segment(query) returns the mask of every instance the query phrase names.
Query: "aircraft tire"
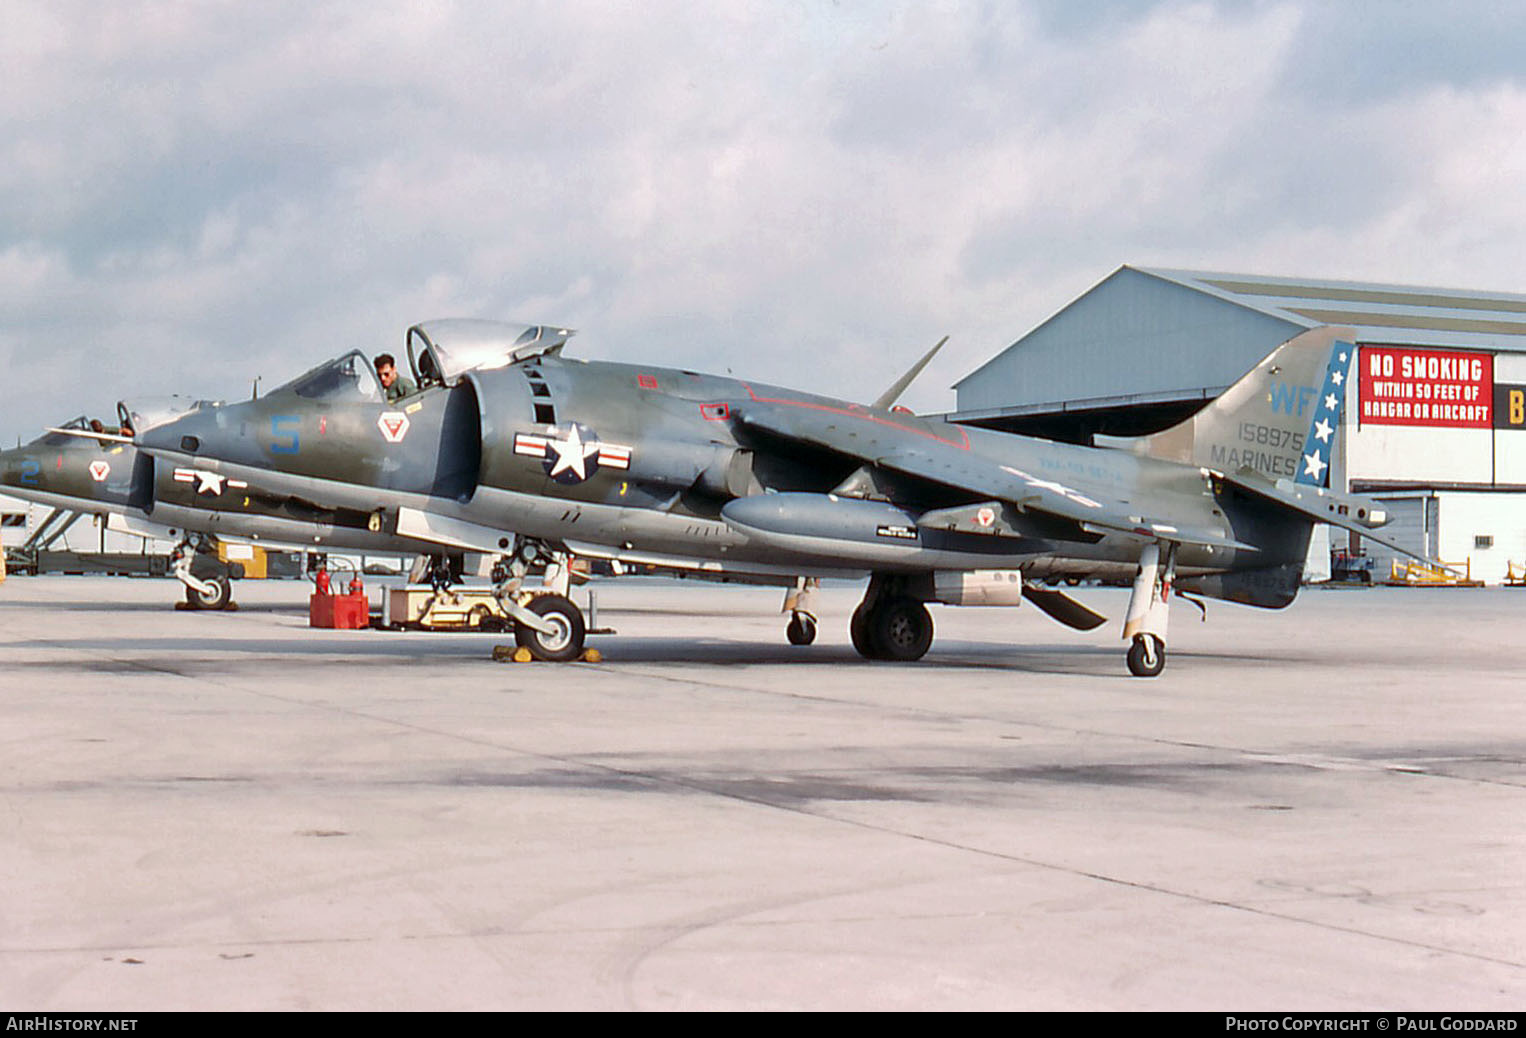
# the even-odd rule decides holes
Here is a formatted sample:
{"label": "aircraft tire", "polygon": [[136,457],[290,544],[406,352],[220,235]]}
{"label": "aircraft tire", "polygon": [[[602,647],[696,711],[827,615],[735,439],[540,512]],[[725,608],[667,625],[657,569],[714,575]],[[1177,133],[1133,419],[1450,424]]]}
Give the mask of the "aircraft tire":
{"label": "aircraft tire", "polygon": [[561,595],[549,594],[538,596],[531,600],[527,608],[550,622],[556,629],[552,634],[544,634],[522,624],[515,624],[515,638],[518,645],[527,649],[537,659],[549,662],[564,662],[576,659],[582,654],[586,633],[585,622],[582,613],[573,602]]}
{"label": "aircraft tire", "polygon": [[850,621],[850,638],[855,649],[862,657],[870,660],[883,658],[879,653],[871,636],[871,611],[866,603],[862,603],[855,609]]}
{"label": "aircraft tire", "polygon": [[790,620],[786,630],[786,635],[790,644],[799,646],[812,644],[816,638],[817,628],[815,620],[802,614],[795,614]]}
{"label": "aircraft tire", "polygon": [[212,589],[204,593],[189,586],[185,587],[185,600],[192,609],[214,610],[227,609],[232,599],[231,583],[226,576],[218,576],[207,582]]}
{"label": "aircraft tire", "polygon": [[1137,677],[1156,677],[1164,670],[1166,655],[1164,643],[1157,636],[1150,634],[1139,634],[1135,636],[1127,655],[1127,661],[1130,672]]}
{"label": "aircraft tire", "polygon": [[869,634],[878,654],[876,658],[906,662],[918,660],[929,650],[933,639],[933,625],[931,617],[923,603],[913,598],[901,596],[883,600],[869,615]]}

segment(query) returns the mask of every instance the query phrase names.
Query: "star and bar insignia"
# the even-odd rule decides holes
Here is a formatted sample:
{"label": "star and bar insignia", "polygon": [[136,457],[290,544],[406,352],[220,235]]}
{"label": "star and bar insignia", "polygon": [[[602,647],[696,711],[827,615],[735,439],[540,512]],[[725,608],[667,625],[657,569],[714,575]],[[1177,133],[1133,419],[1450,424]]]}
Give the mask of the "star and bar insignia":
{"label": "star and bar insignia", "polygon": [[632,453],[632,447],[602,442],[593,430],[578,423],[570,423],[564,435],[558,436],[555,430],[549,435],[517,433],[514,440],[514,454],[541,459],[547,475],[559,483],[568,484],[579,483],[591,477],[602,467],[614,469],[629,469]]}
{"label": "star and bar insignia", "polygon": [[175,482],[196,483],[195,492],[200,495],[211,496],[220,496],[225,488],[240,489],[247,488],[248,484],[244,481],[229,479],[219,473],[206,470],[189,468],[177,468],[172,472]]}

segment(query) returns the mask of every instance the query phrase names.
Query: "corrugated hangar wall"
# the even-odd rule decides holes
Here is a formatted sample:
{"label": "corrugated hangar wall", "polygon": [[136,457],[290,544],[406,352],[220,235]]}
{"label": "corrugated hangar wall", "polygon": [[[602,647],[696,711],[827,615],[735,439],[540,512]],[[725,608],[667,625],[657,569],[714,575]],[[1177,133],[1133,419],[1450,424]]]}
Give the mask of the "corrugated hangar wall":
{"label": "corrugated hangar wall", "polygon": [[[1506,578],[1510,563],[1526,568],[1526,296],[1246,275],[1125,268],[1115,272],[958,383],[956,420],[1084,442],[1091,432],[1113,432],[1130,423],[1163,428],[1215,396],[1285,339],[1319,324],[1349,324],[1357,329],[1358,364],[1347,387],[1346,424],[1332,474],[1333,486],[1390,500],[1398,520],[1389,532],[1413,548],[1470,566],[1474,577],[1496,583]],[[1368,543],[1361,547],[1375,558],[1379,578],[1387,576],[1390,553]],[[1348,544],[1341,532],[1330,539],[1339,548]],[[1325,568],[1311,559],[1311,576]]]}

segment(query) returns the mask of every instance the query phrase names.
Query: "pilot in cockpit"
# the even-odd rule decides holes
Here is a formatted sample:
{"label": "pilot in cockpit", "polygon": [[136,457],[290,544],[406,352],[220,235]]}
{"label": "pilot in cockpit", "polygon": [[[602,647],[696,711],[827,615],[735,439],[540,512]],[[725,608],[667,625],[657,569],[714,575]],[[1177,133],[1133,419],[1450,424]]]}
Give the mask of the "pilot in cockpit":
{"label": "pilot in cockpit", "polygon": [[386,398],[389,402],[397,400],[417,392],[417,388],[412,381],[400,375],[397,370],[394,357],[389,353],[381,353],[374,358],[375,369],[385,392]]}

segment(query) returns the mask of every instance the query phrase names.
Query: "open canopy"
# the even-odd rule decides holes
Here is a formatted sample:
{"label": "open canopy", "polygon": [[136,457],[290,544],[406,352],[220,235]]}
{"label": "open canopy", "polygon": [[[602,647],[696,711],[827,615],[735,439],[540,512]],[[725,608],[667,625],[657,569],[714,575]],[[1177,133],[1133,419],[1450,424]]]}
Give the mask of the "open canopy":
{"label": "open canopy", "polygon": [[407,347],[410,363],[421,387],[434,382],[452,383],[467,371],[503,367],[530,357],[560,351],[574,332],[564,328],[469,319],[441,319],[417,324],[407,331]]}

